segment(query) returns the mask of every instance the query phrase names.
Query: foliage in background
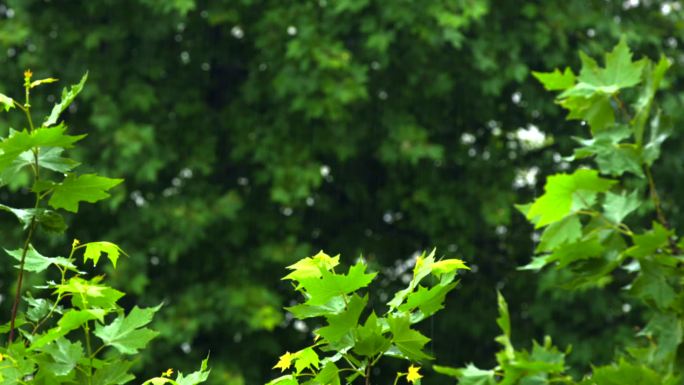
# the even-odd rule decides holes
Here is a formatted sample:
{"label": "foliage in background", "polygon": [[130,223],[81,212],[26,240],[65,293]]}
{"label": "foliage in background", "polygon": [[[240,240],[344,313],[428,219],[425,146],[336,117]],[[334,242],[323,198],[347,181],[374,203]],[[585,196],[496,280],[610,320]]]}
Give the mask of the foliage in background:
{"label": "foliage in background", "polygon": [[[10,128],[8,137],[0,137],[0,186],[13,185],[35,200],[31,208],[15,208],[0,203],[0,210],[16,217],[25,236],[22,246],[14,250],[4,249],[8,255],[17,261],[18,279],[9,322],[0,328],[6,346],[0,347],[0,383],[10,385],[21,384],[59,385],[64,384],[113,385],[128,383],[136,377],[130,371],[134,359],[158,333],[147,327],[161,306],[143,308],[135,307],[127,314],[118,302],[125,294],[105,284],[104,276],[82,271],[90,260],[95,267],[104,254],[115,269],[123,252],[116,244],[101,241],[84,243],[74,239],[67,257],[47,257],[38,252],[35,241],[38,232],[62,234],[66,229],[64,211],[78,213],[81,202],[94,203],[109,197],[108,191],[123,181],[90,173],[82,174],[73,171],[80,163],[62,154],[87,135],[67,135],[67,125],[59,118],[83,89],[87,75],[77,84],[63,90],[61,97],[40,125],[34,125],[30,91],[40,85],[56,82],[54,78],[34,80],[32,72],[28,69],[24,74],[24,102],[0,93],[0,108],[6,112],[16,107],[27,118],[21,131]],[[173,381],[171,369],[162,376],[148,380],[142,385],[195,385],[206,381],[209,373],[205,359],[200,370],[185,376],[179,372]],[[48,274],[48,280],[29,289],[22,285],[26,274]],[[82,262],[78,264],[77,259],[82,252]]]}
{"label": "foliage in background", "polygon": [[[89,85],[66,112],[75,129],[94,133],[84,145],[71,151],[87,171],[126,178],[105,203],[82,207],[83,215],[65,220],[69,228],[66,236],[37,235],[45,255],[58,255],[71,239],[111,239],[135,257],[108,273],[111,284],[135,296],[121,298],[123,306],[167,304],[153,325],[160,333],[155,350],[140,367],[148,376],[202,357],[212,344],[213,384],[261,383],[267,380],[272,360],[286,346],[304,346],[313,325],[280,316],[289,295],[288,286],[275,284],[283,266],[323,248],[355,257],[362,249],[370,267],[383,272],[380,287],[368,300],[379,301],[403,285],[415,251],[433,247],[466,260],[477,274],[421,332],[443,336],[430,345],[443,364],[457,366],[472,360],[480,367],[492,367],[496,342],[484,343],[496,335],[494,286],[507,293],[517,343],[549,333],[560,346],[574,345],[569,362],[605,364],[612,356],[612,341],[629,337],[641,316],[636,306],[629,311],[615,286],[569,294],[557,290],[556,281],[566,278],[567,270],[550,270],[537,280],[513,270],[535,249],[526,224],[510,207],[541,192],[545,173],[563,171],[572,144],[567,133],[578,135],[584,130],[579,121],[567,122],[528,72],[563,65],[580,49],[594,55],[613,45],[623,33],[639,54],[661,52],[681,64],[682,14],[670,1],[579,0],[514,2],[475,0],[390,1],[348,0],[284,1],[132,0],[85,2],[26,0],[0,0],[0,89],[16,89],[16,77],[24,68],[76,82],[87,68],[91,70]],[[682,212],[674,198],[684,193],[677,177],[684,169],[679,151],[665,151],[654,176],[662,190],[661,202],[674,228],[682,223]],[[672,66],[660,104],[681,123],[681,68]],[[6,215],[0,224],[3,242],[19,244],[21,237]],[[46,97],[34,98],[35,109],[47,111],[61,91],[48,83]],[[25,196],[1,191],[0,200],[14,207],[31,207]],[[0,267],[0,285],[14,288],[15,271],[8,264]],[[11,116],[1,115],[0,129],[20,125]],[[673,138],[666,146],[681,149],[681,138]],[[392,382],[395,371],[384,371],[378,376]],[[2,314],[9,314],[11,303],[5,299]],[[635,226],[651,225],[634,215]]]}

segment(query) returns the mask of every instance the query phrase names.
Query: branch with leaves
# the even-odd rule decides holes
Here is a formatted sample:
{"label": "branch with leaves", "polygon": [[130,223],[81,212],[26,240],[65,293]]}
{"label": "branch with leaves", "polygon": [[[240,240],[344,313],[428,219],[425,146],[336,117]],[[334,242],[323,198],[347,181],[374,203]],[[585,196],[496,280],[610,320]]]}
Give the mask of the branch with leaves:
{"label": "branch with leaves", "polygon": [[[30,100],[32,88],[57,81],[52,78],[32,80],[33,72],[24,72],[24,103],[0,93],[0,107],[6,111],[16,108],[24,112],[28,128],[20,131],[11,130],[8,136],[0,139],[0,186],[29,179],[31,184],[24,186],[33,195],[35,203],[32,208],[15,208],[0,203],[0,210],[15,216],[26,233],[21,247],[4,251],[18,262],[17,286],[9,321],[0,330],[7,338],[7,345],[0,348],[0,381],[4,384],[52,384],[122,385],[136,378],[130,373],[132,360],[158,333],[147,327],[161,306],[146,308],[135,307],[127,314],[118,303],[124,293],[106,285],[103,277],[86,271],[89,260],[95,268],[104,255],[116,269],[119,257],[126,254],[115,244],[103,241],[82,243],[74,239],[67,257],[48,257],[39,252],[34,244],[37,231],[61,234],[67,229],[64,212],[77,213],[82,202],[94,203],[109,197],[109,191],[123,181],[94,174],[79,174],[74,171],[81,163],[64,156],[64,152],[83,139],[86,135],[68,135],[66,124],[59,118],[81,91],[87,79],[87,74],[75,85],[63,91],[61,99],[39,127],[34,126]],[[148,380],[145,384],[195,385],[206,381],[210,372],[205,359],[199,371],[186,376],[180,373],[173,379],[168,375]],[[29,291],[24,291],[23,282],[26,274],[44,274],[49,270],[57,271],[60,281],[50,280],[38,288],[46,295],[34,297]],[[32,178],[22,178],[27,172]],[[82,253],[81,262],[77,254]]]}

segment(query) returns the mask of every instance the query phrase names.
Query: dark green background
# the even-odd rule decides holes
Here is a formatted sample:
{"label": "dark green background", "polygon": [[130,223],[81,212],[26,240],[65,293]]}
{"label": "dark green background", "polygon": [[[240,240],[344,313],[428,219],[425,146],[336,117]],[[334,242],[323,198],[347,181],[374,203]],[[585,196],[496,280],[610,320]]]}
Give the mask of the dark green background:
{"label": "dark green background", "polygon": [[[270,369],[283,351],[301,348],[311,336],[297,330],[281,308],[295,299],[287,285],[279,281],[286,265],[322,249],[351,261],[362,254],[389,278],[372,293],[377,302],[401,284],[393,269],[417,251],[436,246],[440,255],[464,258],[473,268],[447,302],[447,308],[423,327],[440,364],[457,365],[472,361],[481,366],[493,364],[497,287],[508,298],[513,318],[514,339],[524,345],[549,333],[560,346],[573,345],[572,361],[579,368],[611,358],[615,341],[628,336],[639,321],[638,309],[625,314],[618,283],[603,291],[572,294],[555,289],[553,276],[516,271],[533,253],[532,230],[512,206],[540,192],[545,175],[562,169],[561,157],[569,154],[570,136],[583,132],[580,124],[564,122],[564,114],[529,73],[577,63],[577,50],[595,54],[611,48],[623,34],[639,55],[666,55],[674,61],[661,105],[679,122],[682,117],[683,14],[673,3],[656,1],[325,0],[271,1],[117,0],[75,1],[0,0],[0,92],[19,97],[22,70],[30,67],[38,77],[59,76],[63,84],[75,83],[85,71],[91,71],[87,87],[65,118],[74,131],[90,134],[74,157],[103,175],[127,179],[109,201],[82,209],[65,238],[44,237],[37,243],[57,254],[67,249],[71,239],[116,241],[130,254],[117,271],[106,271],[115,286],[129,292],[127,305],[167,303],[154,325],[162,333],[138,366],[141,374],[154,375],[169,367],[190,371],[211,350],[212,384],[260,384],[278,374]],[[682,172],[681,135],[674,134],[659,165],[656,178],[673,225],[681,223]],[[0,246],[14,249],[21,240],[9,215],[0,217]],[[547,144],[533,149],[517,138],[519,129],[534,126],[546,134]],[[34,104],[38,111],[60,94],[60,85],[43,87]],[[7,259],[0,268],[4,299],[11,295],[14,274]],[[516,176],[537,166],[537,184],[516,184]],[[7,189],[0,191],[0,202],[21,206],[21,199],[10,202]],[[16,122],[0,115],[0,135]],[[445,382],[426,370],[425,384]],[[377,380],[394,378],[386,367]],[[9,301],[4,300],[2,314],[8,315]]]}

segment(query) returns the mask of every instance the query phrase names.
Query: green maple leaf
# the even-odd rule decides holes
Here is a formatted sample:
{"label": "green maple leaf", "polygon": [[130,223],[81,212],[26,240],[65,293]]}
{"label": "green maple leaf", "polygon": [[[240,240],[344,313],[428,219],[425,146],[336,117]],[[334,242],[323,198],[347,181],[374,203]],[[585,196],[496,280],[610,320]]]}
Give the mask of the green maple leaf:
{"label": "green maple leaf", "polygon": [[187,375],[185,375],[179,371],[176,380],[175,380],[178,385],[196,385],[206,381],[208,378],[211,371],[208,367],[208,358],[204,358],[201,363],[200,369]]}
{"label": "green maple leaf", "polygon": [[548,177],[544,188],[546,192],[532,203],[526,211],[526,217],[535,224],[535,228],[539,228],[561,220],[574,210],[584,209],[590,207],[596,199],[597,193],[608,191],[617,181],[601,178],[596,170],[580,169],[571,174],[558,174]]}
{"label": "green maple leaf", "polygon": [[411,324],[409,315],[405,314],[406,315],[391,315],[387,320],[392,337],[392,341],[402,354],[411,360],[419,361],[432,358],[422,350],[426,343],[430,341],[430,339],[419,332],[410,328],[410,324]]}
{"label": "green maple leaf", "polygon": [[5,109],[3,110],[8,111],[12,108],[14,108],[14,103],[13,99],[1,93],[0,94],[0,108]]}
{"label": "green maple leaf", "polygon": [[90,242],[84,245],[86,249],[84,253],[84,262],[87,262],[89,260],[93,260],[93,265],[97,265],[99,259],[103,253],[105,253],[115,268],[120,254],[127,254],[115,244],[110,242],[102,241],[98,242]]}
{"label": "green maple leaf", "polygon": [[26,131],[14,131],[10,133],[9,137],[0,142],[0,171],[4,171],[8,167],[22,154],[35,148],[44,147],[51,147],[72,148],[74,143],[85,137],[85,135],[65,135],[66,127],[62,124],[54,127],[44,128],[38,128],[30,132]]}
{"label": "green maple leaf", "polygon": [[[623,88],[634,86],[640,82],[646,60],[632,61],[632,54],[626,42],[624,36],[613,50],[605,55],[605,68],[600,68],[595,60],[580,52],[580,56],[582,63],[582,69],[577,79],[579,83],[574,87],[581,89],[586,88],[594,90],[601,93],[612,94]],[[566,94],[573,94],[572,90],[567,90]]]}
{"label": "green maple leaf", "polygon": [[510,317],[507,303],[505,299],[501,293],[497,291],[497,301],[499,316],[496,321],[503,334],[506,339],[510,339],[511,333]]}
{"label": "green maple leaf", "polygon": [[592,379],[592,383],[599,385],[661,385],[667,383],[654,371],[644,365],[629,363],[622,358],[619,363],[607,366],[597,367],[593,368]]}
{"label": "green maple leaf", "polygon": [[71,331],[82,327],[87,322],[93,320],[98,320],[102,323],[105,311],[101,309],[76,310],[72,309],[65,312],[58,322],[56,327],[51,328],[46,332],[36,337],[32,342],[29,350],[36,350],[66,335]]}
{"label": "green maple leaf", "polygon": [[68,374],[73,370],[84,355],[83,347],[80,341],[73,343],[64,338],[60,338],[45,347],[41,350],[49,355],[53,361],[46,363],[45,368],[49,371],[58,376],[64,376]]}
{"label": "green maple leaf", "polygon": [[633,127],[637,144],[641,144],[643,140],[644,130],[650,114],[655,95],[665,74],[672,64],[665,56],[661,56],[656,65],[649,61],[644,72],[644,76],[646,83],[640,96],[635,106],[636,114],[631,123]]}
{"label": "green maple leaf", "polygon": [[600,170],[604,173],[619,176],[626,172],[630,172],[640,177],[644,177],[641,164],[642,162],[642,157],[638,146],[630,143],[619,143],[623,140],[631,136],[631,129],[627,127],[617,127],[596,133],[592,139],[585,139],[575,138],[583,146],[575,150],[574,155],[575,159],[580,159],[594,155]]}
{"label": "green maple leaf", "polygon": [[362,356],[371,357],[387,350],[391,344],[390,340],[383,335],[383,331],[382,324],[374,312],[372,312],[366,320],[363,326],[359,326],[356,330],[357,340],[354,346],[353,351],[357,354]]}
{"label": "green maple leaf", "polygon": [[152,321],[153,316],[161,307],[161,305],[155,307],[142,309],[135,306],[127,316],[121,315],[114,320],[111,324],[104,326],[98,325],[93,333],[102,340],[104,344],[113,347],[123,354],[136,354],[140,349],[145,347],[149,341],[158,335],[158,332],[144,327]]}
{"label": "green maple leaf", "polygon": [[122,385],[128,383],[136,377],[129,372],[133,362],[125,361],[115,361],[113,362],[105,362],[102,367],[97,368],[93,376],[92,381],[92,385]]}
{"label": "green maple leaf", "polygon": [[324,305],[336,296],[345,295],[367,286],[373,280],[377,273],[365,274],[366,266],[363,262],[359,262],[350,268],[347,275],[336,274],[326,270],[321,270],[321,277],[309,277],[300,279],[300,285],[310,297],[305,304],[310,305]]}
{"label": "green maple leaf", "polygon": [[300,281],[307,278],[319,278],[321,275],[321,270],[330,270],[339,265],[339,255],[332,257],[321,251],[313,257],[304,258],[286,268],[293,271],[281,279],[288,280]]}
{"label": "green maple leaf", "polygon": [[19,221],[23,225],[24,229],[28,228],[34,218],[36,222],[42,226],[46,231],[58,233],[63,233],[67,227],[63,217],[58,213],[52,210],[48,210],[40,208],[38,209],[33,208],[31,209],[16,209],[0,204],[0,210],[12,213]]}
{"label": "green maple leaf", "polygon": [[634,295],[644,300],[653,302],[660,309],[667,309],[673,302],[676,298],[677,294],[671,285],[667,281],[664,268],[650,261],[640,261],[640,272],[638,276],[633,282],[631,286],[631,290]]}
{"label": "green maple leaf", "polygon": [[555,261],[558,261],[558,268],[564,267],[576,261],[598,257],[602,255],[605,249],[596,235],[588,238],[580,240],[576,242],[565,244],[555,249],[553,253],[545,257],[545,263],[548,264]]}
{"label": "green maple leaf", "polygon": [[[66,258],[60,257],[46,257],[37,252],[31,244],[26,253],[24,264],[24,270],[34,272],[42,272],[52,265],[59,266],[66,269],[76,270],[76,266]],[[14,250],[6,250],[4,251],[15,259],[15,260],[20,261],[23,253],[23,249],[18,249]],[[14,266],[19,268],[19,265]]]}
{"label": "green maple leaf", "polygon": [[675,314],[670,312],[666,313],[656,312],[645,327],[637,335],[648,337],[650,341],[656,341],[657,347],[652,355],[654,362],[658,364],[671,362],[676,357],[679,346],[684,339],[683,330],[684,332],[684,326],[681,319]]}
{"label": "green maple leaf", "polygon": [[587,121],[594,133],[599,132],[613,125],[615,121],[615,115],[610,99],[622,89],[634,86],[642,81],[642,74],[647,61],[643,59],[638,61],[632,61],[632,55],[624,37],[617,46],[609,53],[605,55],[605,68],[601,68],[596,61],[580,51],[580,58],[582,62],[582,69],[576,79],[571,76],[571,72],[564,74],[557,72],[537,76],[548,89],[564,90],[557,98],[557,102],[563,107],[569,111],[568,119],[575,119]]}
{"label": "green maple leaf", "polygon": [[55,105],[51,111],[50,115],[46,119],[42,125],[44,127],[48,127],[56,124],[62,112],[66,110],[80,92],[81,92],[88,77],[88,73],[86,73],[81,79],[79,83],[72,85],[68,90],[66,87],[63,89],[60,102]]}
{"label": "green maple leaf", "polygon": [[115,309],[117,301],[125,295],[124,293],[108,286],[99,284],[101,277],[96,277],[90,280],[86,280],[79,277],[71,277],[66,283],[57,285],[56,293],[71,295],[71,300],[73,305],[78,308],[85,309],[95,307],[107,310]]}
{"label": "green maple leaf", "polygon": [[458,385],[496,385],[495,374],[494,370],[484,370],[477,368],[474,364],[469,364],[464,368],[456,368],[434,365],[433,368],[436,372],[452,377],[459,379]]}
{"label": "green maple leaf", "polygon": [[458,282],[452,283],[447,282],[445,283],[441,283],[430,288],[419,286],[417,290],[411,293],[407,298],[406,302],[397,308],[401,311],[411,311],[418,308],[422,314],[421,314],[419,319],[423,319],[432,315],[444,307],[444,301],[447,294],[457,286]]}
{"label": "green maple leaf", "polygon": [[635,234],[632,238],[634,245],[625,251],[625,254],[637,258],[642,258],[654,254],[660,249],[666,247],[669,242],[669,238],[675,233],[671,230],[669,230],[657,222],[653,222],[653,228],[643,234]]}
{"label": "green maple leaf", "polygon": [[545,73],[533,71],[532,73],[534,77],[538,79],[543,85],[546,90],[554,91],[555,90],[563,90],[567,89],[571,87],[575,84],[576,79],[575,75],[572,70],[567,66],[563,72],[556,68],[553,72]]}
{"label": "green maple leaf", "polygon": [[[417,259],[413,271],[413,276],[407,288],[397,291],[393,299],[388,302],[388,306],[393,310],[399,307],[410,293],[414,290],[423,279],[433,272],[435,261],[434,255],[437,249],[433,249],[428,256],[424,251]],[[438,266],[437,271],[438,274],[448,271],[453,271],[461,267],[458,263],[446,263]]]}
{"label": "green maple leaf", "polygon": [[54,186],[52,195],[47,204],[56,209],[62,208],[68,211],[74,212],[78,212],[79,202],[83,201],[93,203],[109,197],[108,190],[121,183],[124,180],[104,177],[93,174],[86,174],[78,176],[70,173],[62,182]]}
{"label": "green maple leaf", "polygon": [[[43,147],[38,153],[38,163],[41,169],[47,169],[61,173],[65,173],[77,167],[80,163],[68,158],[61,157],[61,153],[65,150],[60,147]],[[9,183],[12,179],[16,178],[19,173],[27,167],[33,165],[35,161],[34,153],[30,150],[22,153],[14,159],[12,163],[0,174],[0,185]]]}
{"label": "green maple leaf", "polygon": [[353,295],[348,302],[347,308],[342,312],[338,314],[327,315],[326,319],[329,324],[317,330],[316,333],[320,336],[328,343],[333,346],[345,345],[346,346],[352,346],[354,342],[352,332],[358,323],[359,318],[367,303],[368,297],[361,297],[357,295]]}
{"label": "green maple leaf", "polygon": [[320,361],[319,357],[313,348],[309,347],[300,351],[295,354],[296,358],[294,363],[296,372],[297,374],[301,373],[304,369],[308,368],[312,368],[318,369]]}
{"label": "green maple leaf", "polygon": [[345,309],[345,304],[343,296],[336,296],[326,303],[327,304],[313,306],[305,304],[300,304],[290,307],[286,307],[285,309],[291,312],[296,318],[301,319],[323,316],[331,314],[337,314],[341,312]]}
{"label": "green maple leaf", "polygon": [[576,241],[582,237],[582,226],[579,217],[576,215],[569,215],[561,220],[551,224],[543,231],[539,244],[536,249],[537,252],[544,251],[551,251],[564,244],[571,243]]}
{"label": "green maple leaf", "polygon": [[330,385],[339,385],[341,384],[339,376],[339,369],[333,361],[329,361],[317,375],[313,378],[311,385],[323,385],[321,384]]}
{"label": "green maple leaf", "polygon": [[628,194],[623,193],[619,195],[608,192],[605,196],[605,200],[603,205],[604,209],[604,216],[608,219],[616,223],[621,223],[624,218],[640,207],[641,201],[638,196],[638,191],[635,190]]}

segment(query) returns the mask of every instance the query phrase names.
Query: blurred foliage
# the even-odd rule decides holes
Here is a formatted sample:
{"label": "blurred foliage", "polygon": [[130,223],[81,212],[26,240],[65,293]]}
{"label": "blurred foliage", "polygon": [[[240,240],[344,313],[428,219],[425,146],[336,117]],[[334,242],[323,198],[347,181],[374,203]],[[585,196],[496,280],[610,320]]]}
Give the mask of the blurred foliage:
{"label": "blurred foliage", "polygon": [[[108,203],[86,209],[70,226],[68,237],[112,239],[132,256],[118,271],[106,271],[114,285],[136,294],[142,306],[166,301],[166,310],[154,326],[163,333],[139,369],[154,374],[189,358],[198,360],[211,349],[213,384],[263,383],[283,346],[299,345],[310,337],[306,325],[293,322],[282,310],[290,301],[286,283],[276,284],[283,266],[324,248],[349,256],[363,253],[370,265],[396,279],[383,282],[389,293],[400,286],[406,263],[416,251],[433,245],[446,254],[467,260],[474,273],[423,333],[442,336],[430,346],[446,365],[459,365],[469,361],[490,367],[496,333],[494,287],[505,288],[520,342],[551,334],[558,346],[574,346],[573,364],[604,363],[612,356],[610,341],[631,333],[624,326],[641,319],[637,311],[624,312],[619,286],[609,286],[605,292],[566,293],[553,286],[554,279],[537,279],[514,268],[528,261],[535,248],[523,217],[511,209],[514,202],[529,201],[545,177],[538,170],[563,170],[570,146],[566,138],[580,131],[580,122],[564,122],[564,113],[529,74],[577,61],[577,49],[593,55],[615,45],[622,34],[638,55],[663,53],[675,60],[661,103],[677,121],[682,119],[681,103],[683,16],[678,2],[605,0],[532,1],[444,0],[409,1],[331,0],[281,1],[109,0],[82,2],[62,0],[0,0],[0,90],[16,90],[15,78],[26,68],[73,83],[88,69],[91,77],[82,99],[69,108],[71,124],[93,134],[74,157],[95,171],[127,179]],[[676,228],[683,220],[676,198],[682,194],[678,177],[684,169],[684,157],[666,149],[656,178],[663,191],[663,204]],[[21,239],[10,228],[11,219],[2,217],[0,233],[10,247]],[[11,270],[7,264],[0,266],[1,285],[9,291]],[[33,105],[40,112],[59,95],[55,86],[54,95]],[[675,137],[665,148],[681,149],[681,138]]]}

